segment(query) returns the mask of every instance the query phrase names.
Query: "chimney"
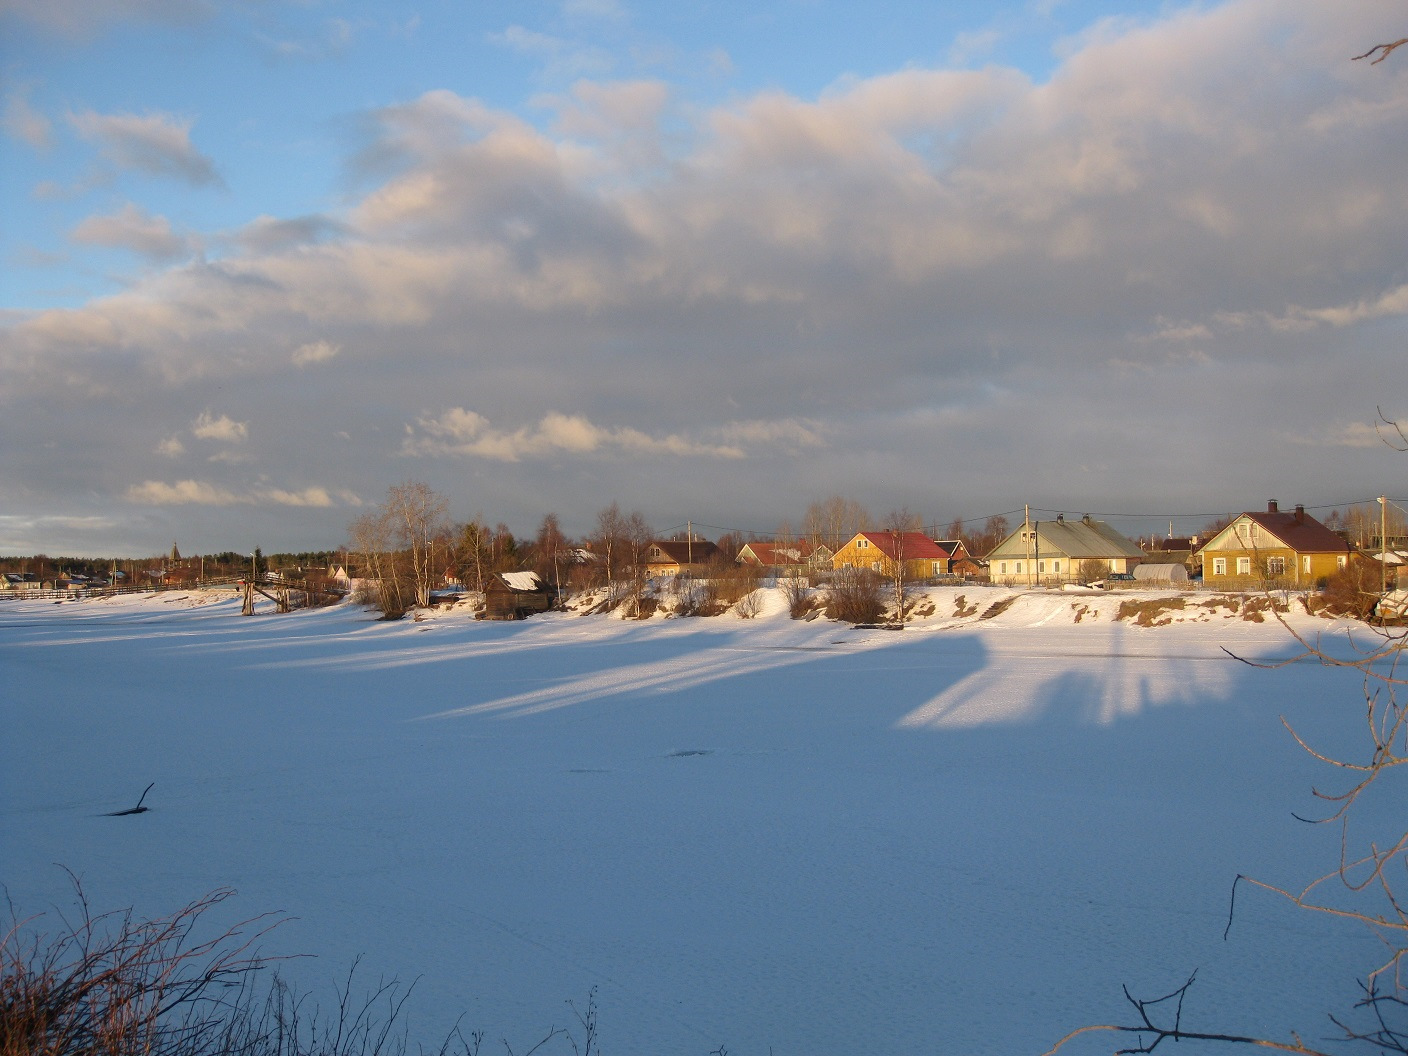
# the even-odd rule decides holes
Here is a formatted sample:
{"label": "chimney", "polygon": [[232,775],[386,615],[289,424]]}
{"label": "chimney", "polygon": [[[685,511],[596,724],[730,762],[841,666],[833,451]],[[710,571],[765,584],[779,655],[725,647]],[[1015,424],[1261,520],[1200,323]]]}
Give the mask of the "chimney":
{"label": "chimney", "polygon": [[1273,499],[1268,502],[1268,507],[1267,512],[1270,514],[1278,513],[1278,505],[1277,501]]}
{"label": "chimney", "polygon": [[1082,523],[1088,526],[1091,524],[1091,519],[1089,514],[1085,514],[1082,518]]}
{"label": "chimney", "polygon": [[1303,524],[1305,519],[1305,507],[1301,504],[1296,504],[1294,511],[1294,515],[1296,523]]}
{"label": "chimney", "polygon": [[1064,513],[1059,513],[1056,519],[1057,523],[1064,524]]}

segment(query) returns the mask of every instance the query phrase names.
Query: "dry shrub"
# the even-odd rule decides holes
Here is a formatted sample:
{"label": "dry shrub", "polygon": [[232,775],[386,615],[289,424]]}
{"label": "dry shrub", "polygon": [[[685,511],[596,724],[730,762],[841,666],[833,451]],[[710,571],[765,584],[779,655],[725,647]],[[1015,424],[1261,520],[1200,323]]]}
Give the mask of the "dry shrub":
{"label": "dry shrub", "polygon": [[734,604],[733,609],[738,617],[744,619],[754,619],[761,610],[761,594],[757,589],[745,595]]}
{"label": "dry shrub", "polygon": [[837,570],[828,588],[825,612],[829,618],[854,624],[875,623],[885,614],[884,593],[884,584],[880,577],[866,570],[845,567]]}
{"label": "dry shrub", "polygon": [[[281,958],[266,958],[254,946],[287,917],[265,914],[221,931],[205,928],[202,918],[234,893],[222,888],[171,915],[141,921],[128,912],[93,914],[77,879],[70,875],[79,903],[75,921],[59,913],[60,926],[52,931],[41,930],[42,915],[20,920],[11,905],[10,929],[0,937],[0,1056],[406,1056],[410,1052],[403,1010],[413,988],[383,981],[360,997],[353,993],[355,962],[326,1014],[276,975],[259,984],[260,972]],[[483,1034],[463,1035],[456,1026],[432,1052],[437,1056],[477,1056]],[[584,1016],[578,1015],[589,1045],[596,1045],[594,991]],[[562,1034],[576,1050],[574,1037],[555,1027],[542,1042]]]}
{"label": "dry shrub", "polygon": [[1327,578],[1318,596],[1319,602],[1315,610],[1331,616],[1348,616],[1363,620],[1370,617],[1378,600],[1378,590],[1381,579],[1378,568],[1360,558],[1356,558]]}
{"label": "dry shrub", "polygon": [[254,918],[207,939],[196,938],[200,917],[232,895],[230,890],[219,890],[171,915],[145,921],[135,920],[130,912],[94,915],[75,877],[79,906],[77,921],[51,934],[34,929],[39,918],[13,921],[0,946],[0,1056],[127,1056],[198,1056],[229,1051],[224,1043],[231,1027],[228,986],[240,987],[266,962],[253,951],[253,944],[281,921],[275,917]]}
{"label": "dry shrub", "polygon": [[824,600],[812,591],[807,579],[797,576],[790,576],[782,580],[780,584],[791,619],[802,619],[824,606]]}

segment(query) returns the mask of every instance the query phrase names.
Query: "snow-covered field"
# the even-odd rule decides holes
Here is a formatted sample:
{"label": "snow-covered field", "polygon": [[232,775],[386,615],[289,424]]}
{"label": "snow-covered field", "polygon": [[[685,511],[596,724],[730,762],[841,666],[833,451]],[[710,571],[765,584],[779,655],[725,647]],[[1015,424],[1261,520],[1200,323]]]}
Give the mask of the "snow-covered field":
{"label": "snow-covered field", "polygon": [[[266,954],[316,954],[282,966],[301,987],[328,994],[359,954],[364,978],[420,979],[409,1007],[413,1037],[436,1045],[456,1020],[524,1050],[596,988],[605,1054],[706,1054],[723,1044],[733,1056],[1039,1052],[1080,1024],[1129,1020],[1120,987],[1153,997],[1200,973],[1184,1010],[1185,1026],[1228,1031],[1330,1033],[1321,1010],[1346,1006],[1376,947],[1368,935],[1245,888],[1227,941],[1228,895],[1237,872],[1296,887],[1335,862],[1339,833],[1291,818],[1314,809],[1309,787],[1337,780],[1293,743],[1281,715],[1332,751],[1360,749],[1362,696],[1354,673],[1302,663],[1265,671],[1228,657],[1279,658],[1295,651],[1283,627],[1192,603],[1163,627],[1114,619],[1122,595],[1031,594],[980,620],[1002,589],[934,589],[934,613],[902,633],[790,620],[771,596],[759,618],[621,620],[553,614],[514,624],[475,623],[461,608],[419,622],[379,623],[356,606],[243,618],[231,594],[0,603],[0,879],[20,912],[71,907],[70,868],[96,907],[166,913],[219,886],[235,887],[231,920],[279,909],[296,918],[265,940]],[[1343,650],[1343,628],[1299,614],[1292,621]],[[147,814],[103,817],[132,804],[150,781]],[[1070,1045],[1068,1053],[1110,1052],[1109,1036]]]}

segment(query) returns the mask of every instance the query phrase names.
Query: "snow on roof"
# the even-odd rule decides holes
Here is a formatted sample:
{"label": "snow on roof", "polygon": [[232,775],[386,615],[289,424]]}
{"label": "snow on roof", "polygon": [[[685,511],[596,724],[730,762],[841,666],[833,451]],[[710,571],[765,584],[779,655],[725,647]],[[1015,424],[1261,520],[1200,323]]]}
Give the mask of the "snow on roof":
{"label": "snow on roof", "polygon": [[510,572],[500,573],[501,578],[512,590],[527,591],[535,591],[541,588],[542,584],[536,572],[528,571],[524,572]]}

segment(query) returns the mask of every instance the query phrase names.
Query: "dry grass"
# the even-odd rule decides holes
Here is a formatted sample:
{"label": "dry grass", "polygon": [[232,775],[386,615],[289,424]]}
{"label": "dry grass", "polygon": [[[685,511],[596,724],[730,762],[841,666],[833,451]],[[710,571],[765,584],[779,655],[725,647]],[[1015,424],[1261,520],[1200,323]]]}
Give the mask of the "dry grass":
{"label": "dry grass", "polygon": [[1165,626],[1173,622],[1170,613],[1185,609],[1185,600],[1181,597],[1140,601],[1121,601],[1115,620],[1125,620],[1132,619],[1137,625],[1147,627]]}

